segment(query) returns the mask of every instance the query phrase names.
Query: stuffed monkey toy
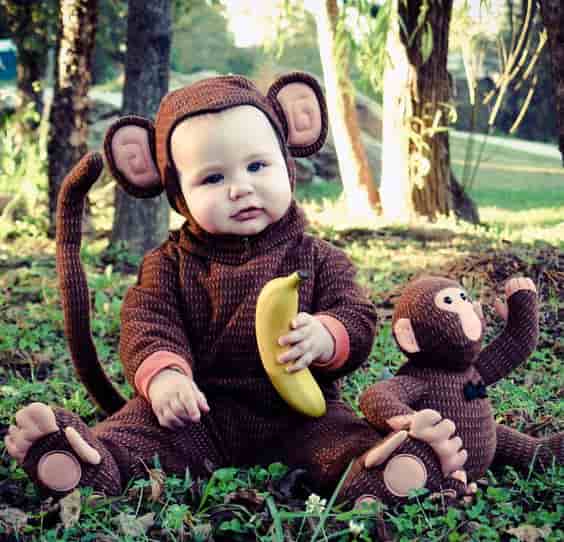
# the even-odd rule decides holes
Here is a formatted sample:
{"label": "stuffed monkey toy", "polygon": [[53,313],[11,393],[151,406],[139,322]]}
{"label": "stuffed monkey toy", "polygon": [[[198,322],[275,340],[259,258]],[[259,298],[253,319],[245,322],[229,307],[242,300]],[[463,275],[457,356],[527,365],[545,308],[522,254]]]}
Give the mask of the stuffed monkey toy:
{"label": "stuffed monkey toy", "polygon": [[[493,462],[527,469],[531,464],[538,469],[546,468],[553,460],[564,461],[564,432],[543,438],[528,436],[496,422],[486,388],[501,379],[526,360],[536,346],[538,338],[538,303],[535,284],[529,278],[512,278],[505,285],[507,305],[497,302],[498,312],[507,319],[504,331],[485,348],[481,347],[484,331],[483,315],[479,303],[472,303],[469,295],[456,281],[433,276],[418,279],[408,284],[397,302],[392,321],[395,340],[408,359],[393,378],[374,384],[363,393],[360,400],[361,410],[372,425],[385,433],[402,429],[415,436],[427,430],[419,427],[413,413],[424,411],[431,417],[440,415],[456,424],[456,436],[446,445],[465,449],[467,460],[464,467],[469,481],[481,478]],[[444,446],[440,444],[434,446],[438,454]],[[450,469],[447,462],[443,474],[447,475]]]}
{"label": "stuffed monkey toy", "polygon": [[[389,491],[391,480],[423,465],[428,476],[413,477],[410,488],[422,487],[429,478],[441,485],[446,462],[455,470],[463,466],[463,454],[434,453],[427,440],[448,447],[453,430],[423,416],[418,419],[427,430],[419,440],[401,430],[383,442],[380,434],[339,399],[337,379],[365,362],[372,345],[376,320],[374,307],[354,281],[355,268],[338,249],[305,233],[305,217],[292,197],[296,177],[292,156],[307,156],[321,148],[327,133],[326,105],[319,84],[308,74],[293,73],[277,78],[265,96],[245,77],[224,76],[207,79],[165,95],[154,122],[140,117],[122,117],[108,129],[103,149],[112,174],[130,195],[141,198],[155,197],[164,191],[172,207],[187,220],[162,246],[146,254],[135,286],[129,290],[123,303],[120,351],[126,376],[139,395],[126,403],[107,378],[96,355],[90,329],[88,288],[79,256],[84,198],[104,167],[99,153],[87,154],[67,176],[58,201],[57,266],[67,337],[76,371],[96,402],[112,416],[90,429],[75,414],[35,402],[19,411],[5,441],[8,452],[21,463],[31,478],[48,494],[61,496],[78,486],[91,486],[97,491],[118,495],[132,477],[143,476],[157,454],[164,471],[183,475],[187,467],[194,476],[207,476],[206,464],[242,466],[277,461],[308,470],[315,491],[332,491],[348,464],[368,450],[382,467],[367,473],[357,459],[342,496],[352,500],[364,493],[376,494],[383,500],[396,495]],[[267,281],[299,269],[307,270],[309,277],[300,288],[300,311],[322,324],[330,355],[307,360],[327,399],[328,413],[320,419],[308,419],[292,411],[277,394],[265,374],[256,345],[254,318],[257,296]],[[164,370],[197,384],[200,402],[205,395],[208,404],[197,421],[181,423],[173,416],[164,424],[150,401],[150,381]],[[242,169],[245,180],[264,174],[269,186],[233,181],[238,191],[214,203],[205,219],[221,216],[236,230],[215,232],[197,216],[208,189],[219,186],[230,173],[223,169],[223,154],[212,149],[226,148],[230,160],[244,152],[266,154],[266,158],[249,158]],[[274,190],[266,195],[276,217],[257,233],[246,227],[265,217],[256,195],[263,189]],[[192,162],[195,141],[200,154],[213,164],[193,180]],[[394,453],[402,456],[387,470],[383,468]],[[222,216],[224,204],[237,210]],[[199,190],[203,197],[184,197]],[[449,474],[449,482],[462,484]]]}

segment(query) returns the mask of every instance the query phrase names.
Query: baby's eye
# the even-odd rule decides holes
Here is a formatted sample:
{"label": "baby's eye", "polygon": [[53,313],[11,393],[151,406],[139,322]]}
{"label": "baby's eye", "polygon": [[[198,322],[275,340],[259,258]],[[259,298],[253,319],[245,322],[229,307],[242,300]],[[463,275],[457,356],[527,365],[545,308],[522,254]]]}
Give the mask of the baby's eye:
{"label": "baby's eye", "polygon": [[470,301],[470,300],[466,293],[462,292],[460,294],[461,299],[465,301]]}
{"label": "baby's eye", "polygon": [[443,299],[443,301],[447,304],[452,304],[453,302],[452,298],[449,296],[445,296]]}
{"label": "baby's eye", "polygon": [[248,171],[253,172],[257,172],[267,166],[266,162],[262,161],[253,161],[247,166]]}
{"label": "baby's eye", "polygon": [[216,184],[220,182],[225,178],[222,174],[212,174],[204,178],[203,183],[204,184]]}

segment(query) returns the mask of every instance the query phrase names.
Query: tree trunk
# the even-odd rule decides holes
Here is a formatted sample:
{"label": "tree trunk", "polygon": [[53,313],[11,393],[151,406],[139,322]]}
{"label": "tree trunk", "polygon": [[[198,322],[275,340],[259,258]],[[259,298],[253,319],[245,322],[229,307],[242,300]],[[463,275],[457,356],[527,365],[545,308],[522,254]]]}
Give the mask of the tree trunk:
{"label": "tree trunk", "polygon": [[347,52],[337,41],[338,8],[336,0],[321,0],[322,5],[316,12],[316,16],[320,54],[322,63],[330,126],[338,160],[339,168],[348,208],[351,214],[357,216],[363,213],[372,216],[374,210],[380,211],[380,197],[370,169],[365,150],[361,140],[361,134],[356,111],[354,96],[354,89],[347,75],[348,62]]}
{"label": "tree trunk", "polygon": [[91,79],[92,54],[94,49],[97,11],[97,0],[60,0],[59,25],[56,50],[57,61],[55,65],[55,84],[51,109],[47,151],[48,155],[49,201],[50,235],[55,233],[55,215],[58,195],[62,181],[71,168],[87,152],[87,137],[88,133],[87,118],[89,104],[88,95]]}
{"label": "tree trunk", "polygon": [[409,133],[406,127],[408,120],[412,115],[412,102],[409,90],[412,68],[409,63],[406,50],[401,40],[398,16],[398,4],[399,0],[395,0],[395,4],[392,8],[390,26],[387,37],[386,47],[387,53],[391,61],[386,63],[383,77],[382,160],[382,175],[380,185],[380,195],[382,199],[383,216],[388,220],[408,223],[416,216],[412,197],[412,185],[409,173]]}
{"label": "tree trunk", "polygon": [[[430,219],[434,219],[439,215],[448,215],[451,209],[450,184],[450,155],[448,131],[424,133],[432,128],[434,122],[438,117],[438,127],[446,127],[448,111],[445,106],[450,103],[451,95],[450,82],[447,70],[448,38],[452,9],[452,0],[432,1],[426,19],[432,27],[432,53],[425,63],[422,57],[421,37],[423,28],[418,31],[418,36],[409,47],[405,33],[401,36],[406,47],[409,60],[416,74],[411,90],[414,118],[419,119],[424,124],[412,124],[415,133],[423,137],[423,141],[430,146],[430,150],[418,149],[412,140],[411,144],[410,175],[414,184],[412,194],[415,212]],[[405,23],[409,36],[415,31],[422,0],[410,0],[407,5],[401,4],[399,12]],[[428,174],[424,175],[425,164],[428,159],[430,167]]]}
{"label": "tree trunk", "polygon": [[[439,215],[448,215],[453,208],[453,193],[451,187],[450,150],[447,127],[451,95],[450,80],[447,70],[448,38],[453,0],[431,1],[423,25],[417,27],[423,0],[410,0],[406,3],[396,0],[392,13],[402,19],[403,27],[399,23],[399,19],[393,20],[387,45],[391,60],[384,75],[383,170],[380,193],[382,197],[384,215],[389,218],[405,222],[416,216],[422,216],[434,221]],[[432,54],[424,59],[425,41],[432,42]],[[455,201],[461,201],[459,193]]]}
{"label": "tree trunk", "polygon": [[559,131],[559,146],[564,166],[564,6],[561,0],[539,0],[543,21],[547,31],[548,40],[551,51],[553,82]]}
{"label": "tree trunk", "polygon": [[[135,114],[154,119],[161,99],[168,91],[168,87],[171,35],[171,0],[156,0],[149,2],[138,0],[129,0],[126,69],[122,114]],[[164,195],[148,200],[133,199],[120,188],[116,188],[115,212],[111,243],[114,247],[125,242],[127,250],[137,256],[141,256],[147,251],[162,243],[167,234],[169,221],[169,207]]]}

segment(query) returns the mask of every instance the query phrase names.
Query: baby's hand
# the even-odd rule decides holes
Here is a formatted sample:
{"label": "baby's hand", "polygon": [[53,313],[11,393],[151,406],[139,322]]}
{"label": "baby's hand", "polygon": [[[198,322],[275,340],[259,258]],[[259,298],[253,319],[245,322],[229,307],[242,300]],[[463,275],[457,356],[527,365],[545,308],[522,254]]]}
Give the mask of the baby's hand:
{"label": "baby's hand", "polygon": [[322,323],[312,315],[302,312],[297,315],[291,322],[292,332],[280,337],[278,342],[280,346],[291,345],[291,348],[286,352],[278,357],[278,361],[282,363],[295,362],[287,367],[288,372],[295,372],[307,367],[313,362],[318,360],[323,362],[328,361],[333,357],[335,348],[333,337]]}
{"label": "baby's hand", "polygon": [[191,377],[171,369],[164,369],[153,377],[149,385],[148,394],[152,408],[159,421],[160,425],[171,429],[184,426],[187,421],[200,422],[201,412],[209,412],[209,407],[205,397]]}

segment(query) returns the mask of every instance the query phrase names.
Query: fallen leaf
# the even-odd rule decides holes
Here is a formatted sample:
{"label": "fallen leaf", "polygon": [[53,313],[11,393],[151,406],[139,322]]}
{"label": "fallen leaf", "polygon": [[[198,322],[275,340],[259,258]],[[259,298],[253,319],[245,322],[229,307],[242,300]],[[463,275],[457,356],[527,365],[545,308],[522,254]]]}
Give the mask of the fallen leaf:
{"label": "fallen leaf", "polygon": [[13,532],[18,533],[23,527],[27,525],[28,517],[26,513],[21,510],[17,508],[12,508],[7,508],[0,510],[0,525],[5,525],[7,533]]}
{"label": "fallen leaf", "polygon": [[164,490],[165,483],[166,477],[165,473],[160,469],[149,469],[149,476],[151,484],[151,493],[150,500],[154,501],[158,501]]}
{"label": "fallen leaf", "polygon": [[154,525],[154,518],[155,514],[151,512],[139,517],[121,512],[114,520],[123,535],[135,537],[140,537],[146,533],[148,529]]}
{"label": "fallen leaf", "polygon": [[511,535],[516,537],[520,542],[536,542],[540,540],[545,540],[549,536],[551,532],[551,528],[547,526],[540,528],[527,524],[524,524],[518,527],[509,529],[506,532]]}
{"label": "fallen leaf", "polygon": [[76,525],[80,517],[81,507],[81,497],[79,489],[75,489],[75,490],[60,500],[60,517],[65,528],[67,529]]}

